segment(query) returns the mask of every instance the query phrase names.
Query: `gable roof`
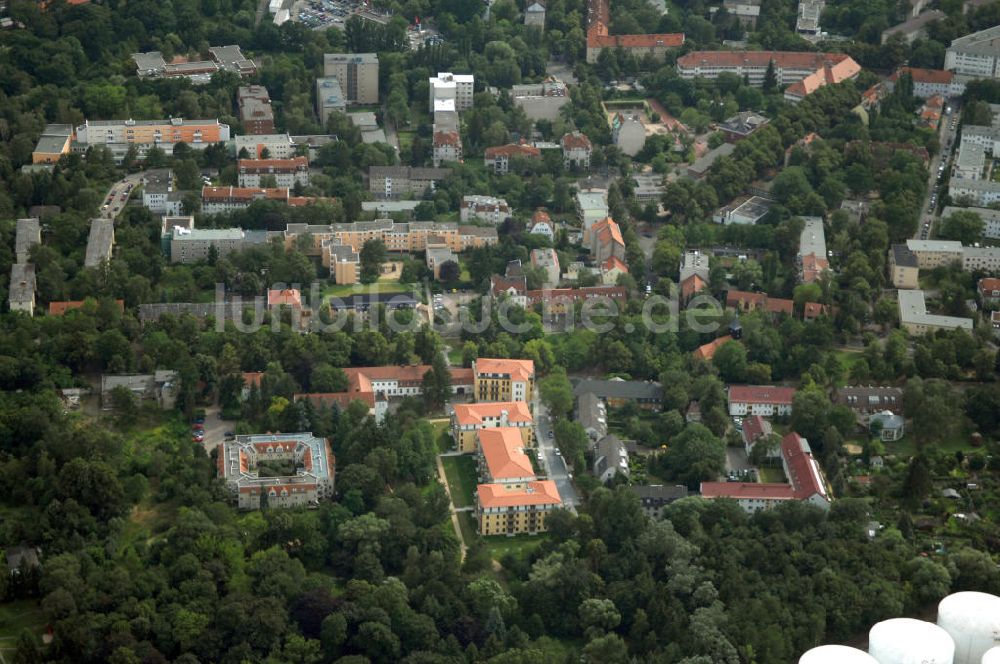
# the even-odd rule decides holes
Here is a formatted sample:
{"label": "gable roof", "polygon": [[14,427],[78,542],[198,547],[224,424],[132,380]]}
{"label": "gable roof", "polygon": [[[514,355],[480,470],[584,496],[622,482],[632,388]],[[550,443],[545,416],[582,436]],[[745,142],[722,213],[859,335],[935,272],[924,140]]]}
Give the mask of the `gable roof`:
{"label": "gable roof", "polygon": [[695,273],[690,275],[681,282],[680,288],[682,299],[687,299],[691,297],[695,294],[707,288],[709,284],[699,275]]}
{"label": "gable roof", "polygon": [[697,348],[692,354],[695,359],[702,359],[707,361],[712,359],[719,348],[725,344],[733,340],[732,336],[727,335],[718,338]]}
{"label": "gable roof", "polygon": [[514,402],[494,402],[459,404],[454,404],[454,411],[456,422],[460,425],[481,425],[486,418],[499,419],[506,412],[506,422],[517,423],[529,423],[533,421],[532,415],[527,403],[522,401]]}
{"label": "gable roof", "polygon": [[624,242],[619,225],[610,216],[594,224],[590,232],[595,235],[601,244],[607,244],[614,243],[624,246]]}
{"label": "gable roof", "polygon": [[524,443],[519,429],[514,427],[497,427],[478,431],[477,435],[479,446],[488,470],[489,476],[495,481],[507,479],[516,479],[529,477],[534,478],[534,470],[530,460],[524,451]]}
{"label": "gable roof", "polygon": [[730,385],[728,391],[729,403],[762,403],[780,405],[791,405],[796,392],[795,388],[782,386],[752,385]]}
{"label": "gable roof", "polygon": [[474,372],[477,376],[483,374],[498,374],[507,376],[516,381],[527,381],[533,379],[535,375],[534,364],[532,360],[510,359],[478,358],[473,363]]}
{"label": "gable roof", "polygon": [[554,481],[550,480],[528,482],[526,489],[512,491],[500,484],[481,484],[477,486],[478,500],[482,508],[522,507],[549,505],[558,505],[562,503],[559,493]]}
{"label": "gable roof", "polygon": [[770,422],[758,415],[750,415],[744,419],[742,426],[742,437],[745,444],[751,443],[764,436],[771,434],[773,430]]}

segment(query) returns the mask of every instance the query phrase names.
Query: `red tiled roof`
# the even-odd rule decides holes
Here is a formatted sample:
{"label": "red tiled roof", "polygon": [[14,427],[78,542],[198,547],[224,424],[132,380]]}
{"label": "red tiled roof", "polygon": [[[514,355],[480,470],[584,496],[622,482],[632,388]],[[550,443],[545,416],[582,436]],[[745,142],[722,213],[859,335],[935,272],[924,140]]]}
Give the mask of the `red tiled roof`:
{"label": "red tiled roof", "polygon": [[700,359],[708,361],[712,359],[719,348],[723,345],[733,340],[732,336],[726,334],[726,336],[718,338],[697,348],[692,354],[695,359]]}
{"label": "red tiled roof", "polygon": [[592,31],[587,38],[587,48],[646,48],[661,47],[676,48],[682,46],[685,41],[685,33],[644,34],[622,35],[616,35],[598,34]]}
{"label": "red tiled roof", "polygon": [[540,149],[532,146],[514,143],[505,145],[489,147],[484,152],[485,158],[490,159],[500,156],[505,156],[510,157],[519,156],[531,158],[539,157],[541,153]]}
{"label": "red tiled roof", "polygon": [[534,478],[534,470],[530,460],[524,451],[524,443],[519,429],[515,427],[499,427],[479,430],[477,434],[480,448],[490,476],[494,481],[507,479],[528,478]]}
{"label": "red tiled roof", "polygon": [[613,299],[625,299],[627,295],[627,289],[619,286],[593,286],[595,287],[542,289],[527,291],[526,296],[529,304],[535,304],[543,302],[550,302],[560,300],[574,301],[575,302],[597,297],[605,297]]}
{"label": "red tiled roof", "polygon": [[605,271],[610,271],[613,269],[617,269],[625,273],[630,272],[627,264],[616,256],[611,256],[602,263],[601,266]]}
{"label": "red tiled roof", "polygon": [[834,63],[827,63],[815,72],[798,81],[793,83],[786,88],[786,93],[798,97],[804,97],[814,92],[823,86],[837,84],[855,77],[861,72],[861,66],[850,57],[845,56],[844,60]]}
{"label": "red tiled roof", "polygon": [[601,244],[615,243],[624,246],[624,242],[619,225],[610,216],[596,223],[591,229],[591,233],[596,235]]}
{"label": "red tiled roof", "polygon": [[478,500],[480,507],[487,508],[552,505],[558,505],[562,503],[559,493],[554,481],[550,480],[529,482],[527,488],[523,490],[508,490],[504,485],[496,484],[481,484],[477,486]]}
{"label": "red tiled roof", "polygon": [[495,296],[506,293],[511,289],[515,290],[519,294],[524,294],[526,290],[526,281],[524,277],[508,278],[502,275],[493,275],[491,278],[491,293]]}
{"label": "red tiled roof", "polygon": [[824,315],[828,315],[830,309],[825,305],[814,302],[806,302],[804,305],[804,319],[811,320]]}
{"label": "red tiled roof", "polygon": [[436,146],[450,145],[457,146],[461,145],[461,139],[459,133],[454,131],[439,131],[434,133],[433,138],[433,144]]}
{"label": "red tiled roof", "polygon": [[686,300],[708,287],[708,283],[698,274],[692,274],[682,281],[680,286],[682,300]]}
{"label": "red tiled roof", "polygon": [[497,374],[510,376],[512,380],[521,381],[526,381],[534,378],[535,372],[534,364],[532,360],[493,358],[478,358],[474,364],[474,374]]}
{"label": "red tiled roof", "polygon": [[255,386],[259,388],[261,384],[261,380],[264,372],[243,372],[242,377],[244,384],[248,387]]}
{"label": "red tiled roof", "polygon": [[[63,316],[67,311],[79,309],[84,305],[85,300],[80,301],[54,301],[49,303],[48,314],[52,316]],[[118,307],[119,311],[124,312],[124,301],[120,299],[114,301]]]}
{"label": "red tiled roof", "polygon": [[308,168],[308,159],[305,156],[286,159],[242,159],[238,160],[238,165],[240,170],[261,171],[293,171],[303,168]]}
{"label": "red tiled roof", "polygon": [[202,196],[203,200],[218,200],[241,199],[251,200],[255,198],[263,198],[275,200],[288,200],[288,188],[253,188],[223,187],[205,186],[202,191]]}
{"label": "red tiled roof", "polygon": [[540,208],[535,210],[533,214],[531,219],[533,224],[546,222],[551,223],[551,219],[548,213],[543,209]]}
{"label": "red tiled roof", "polygon": [[524,423],[533,421],[527,402],[517,401],[519,402],[495,402],[464,404],[454,404],[454,411],[456,422],[460,425],[468,426],[481,424],[486,418],[499,419],[505,411],[507,421],[514,423]]}
{"label": "red tiled roof", "polygon": [[808,254],[802,257],[802,276],[804,283],[810,283],[818,279],[821,273],[829,269],[829,261],[824,257],[820,257],[815,254]]}
{"label": "red tiled roof", "polygon": [[732,385],[729,389],[728,399],[730,403],[753,403],[783,405],[791,405],[796,392],[795,388],[780,386],[766,386]]}
{"label": "red tiled roof", "polygon": [[748,442],[752,443],[759,438],[772,432],[771,424],[761,416],[757,415],[750,415],[744,419],[742,426],[742,437],[745,443]]}
{"label": "red tiled roof", "polygon": [[588,137],[584,134],[580,132],[572,132],[564,135],[561,140],[561,145],[564,150],[577,149],[591,149],[592,145]]}
{"label": "red tiled roof", "polygon": [[989,277],[983,278],[979,281],[979,289],[981,294],[990,293],[993,291],[1000,291],[1000,278],[994,278]]}
{"label": "red tiled roof", "polygon": [[743,499],[778,500],[792,500],[797,498],[791,485],[782,483],[751,483],[729,482],[702,482],[700,489],[703,498],[731,498],[736,500]]}
{"label": "red tiled roof", "polygon": [[273,289],[269,289],[267,295],[267,302],[269,307],[284,305],[295,307],[301,307],[301,295],[298,289],[283,289],[279,290]]}
{"label": "red tiled roof", "polygon": [[800,499],[806,499],[815,494],[826,497],[826,489],[820,473],[819,467],[805,441],[797,432],[791,432],[782,439],[781,446],[781,454],[784,459],[789,481],[795,492],[795,496]]}
{"label": "red tiled roof", "polygon": [[745,66],[766,68],[773,59],[776,68],[804,70],[817,70],[826,65],[834,65],[852,59],[848,55],[839,53],[763,51],[694,51],[677,58],[677,66],[681,68],[708,65],[720,67],[734,67]]}
{"label": "red tiled roof", "polygon": [[902,74],[909,73],[914,83],[919,83],[949,85],[952,83],[954,76],[953,72],[945,70],[905,67],[901,67],[888,78],[892,81],[897,81]]}

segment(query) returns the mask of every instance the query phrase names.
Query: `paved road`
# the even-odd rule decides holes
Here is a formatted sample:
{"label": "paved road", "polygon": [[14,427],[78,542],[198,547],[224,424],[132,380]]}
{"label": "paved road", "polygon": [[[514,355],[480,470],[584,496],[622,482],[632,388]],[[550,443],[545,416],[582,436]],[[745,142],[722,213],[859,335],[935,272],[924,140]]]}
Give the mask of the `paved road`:
{"label": "paved road", "polygon": [[534,404],[534,411],[535,425],[539,449],[542,453],[542,464],[549,478],[554,480],[565,507],[575,512],[581,501],[579,495],[574,487],[566,461],[557,452],[554,439],[549,437],[551,429],[551,421],[543,403],[536,397]]}
{"label": "paved road", "polygon": [[125,207],[130,191],[129,187],[135,188],[140,184],[143,176],[143,172],[128,175],[122,180],[115,182],[111,187],[108,193],[102,203],[102,208],[100,212],[101,217],[113,219],[117,217]]}
{"label": "paved road", "polygon": [[958,128],[952,129],[952,120],[958,118],[960,114],[959,102],[955,100],[952,104],[952,114],[941,117],[943,125],[939,132],[939,153],[933,157],[929,166],[928,193],[923,203],[920,221],[914,235],[914,239],[926,239],[932,237],[940,203],[940,197],[945,192],[939,192],[934,211],[929,212],[931,194],[938,190],[939,165],[944,163],[946,172],[950,167],[949,163],[953,154],[957,153],[957,146],[949,147],[954,139]]}

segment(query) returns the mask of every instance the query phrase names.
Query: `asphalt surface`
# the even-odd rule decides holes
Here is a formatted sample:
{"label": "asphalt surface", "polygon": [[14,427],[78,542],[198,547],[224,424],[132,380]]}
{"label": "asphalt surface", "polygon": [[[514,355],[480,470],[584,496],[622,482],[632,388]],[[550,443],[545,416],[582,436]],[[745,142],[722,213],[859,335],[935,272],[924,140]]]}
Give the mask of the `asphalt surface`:
{"label": "asphalt surface", "polygon": [[140,184],[143,176],[142,172],[138,173],[130,174],[123,179],[114,183],[103,201],[100,216],[104,218],[114,219],[119,215],[126,205],[130,192],[128,188],[130,184],[133,190]]}
{"label": "asphalt surface", "polygon": [[576,506],[580,504],[580,498],[573,484],[566,461],[557,452],[554,439],[549,437],[551,430],[551,420],[543,403],[536,397],[534,403],[534,414],[538,448],[542,453],[542,464],[549,478],[554,481],[566,508],[576,512]]}
{"label": "asphalt surface", "polygon": [[[923,204],[920,221],[913,239],[928,239],[932,237],[934,228],[940,208],[941,198],[944,192],[938,182],[940,164],[945,163],[945,173],[949,171],[951,158],[957,153],[957,145],[949,147],[957,133],[957,120],[960,114],[960,107],[957,100],[951,102],[952,113],[942,117],[942,126],[939,132],[939,140],[940,150],[931,160],[929,167],[928,192]],[[930,198],[936,192],[938,193],[933,210],[929,211],[931,207]],[[953,130],[952,125],[953,118],[956,122]]]}

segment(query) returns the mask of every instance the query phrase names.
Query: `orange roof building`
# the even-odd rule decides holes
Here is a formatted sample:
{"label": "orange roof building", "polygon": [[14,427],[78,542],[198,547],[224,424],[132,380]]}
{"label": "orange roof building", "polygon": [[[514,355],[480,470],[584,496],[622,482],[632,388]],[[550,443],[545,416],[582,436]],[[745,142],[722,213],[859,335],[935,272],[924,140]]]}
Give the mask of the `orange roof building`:
{"label": "orange roof building", "polygon": [[481,478],[485,484],[497,483],[507,485],[508,490],[524,488],[530,482],[535,480],[534,470],[531,462],[524,450],[524,445],[520,431],[513,427],[499,427],[480,430],[477,435],[478,440],[477,453]]}
{"label": "orange roof building", "polygon": [[[54,301],[49,303],[48,312],[49,316],[62,316],[68,311],[76,310],[82,308],[87,300],[80,301]],[[124,312],[124,301],[120,299],[114,301],[119,312]]]}
{"label": "orange roof building", "polygon": [[588,0],[587,7],[587,51],[586,58],[588,63],[596,63],[600,53],[605,48],[625,50],[638,58],[648,54],[661,60],[669,50],[683,46],[686,36],[682,33],[651,34],[609,35],[610,20],[608,0]]}
{"label": "orange roof building", "polygon": [[708,283],[698,274],[691,274],[681,282],[680,287],[681,299],[681,303],[686,306],[689,301],[698,293],[708,288]]}
{"label": "orange roof building", "polygon": [[486,166],[493,169],[496,174],[501,175],[508,173],[511,160],[515,158],[532,159],[538,159],[541,155],[540,149],[522,142],[498,146],[488,147],[484,152],[484,162]]}
{"label": "orange roof building", "polygon": [[301,299],[301,292],[297,289],[269,289],[267,295],[267,300],[268,308],[280,306],[288,306],[294,308],[301,308],[302,304]]}
{"label": "orange roof building", "polygon": [[718,338],[701,346],[692,352],[692,356],[696,359],[707,361],[712,360],[717,350],[725,344],[734,340],[732,336],[727,335]]}
{"label": "orange roof building", "polygon": [[591,253],[594,262],[601,263],[613,256],[625,261],[625,245],[620,226],[612,218],[608,217],[593,225],[590,231]]}
{"label": "orange roof building", "polygon": [[500,402],[521,401],[530,403],[533,396],[535,373],[533,360],[479,358],[473,362],[473,372],[475,383],[475,397],[477,402]]}
{"label": "orange roof building", "polygon": [[550,480],[536,480],[519,489],[510,489],[504,484],[480,484],[477,488],[477,508],[476,512],[479,533],[484,536],[499,535],[535,534],[546,530],[546,519],[552,510],[561,506],[562,501],[554,481]]}
{"label": "orange roof building", "polygon": [[521,446],[526,447],[533,445],[534,440],[533,436],[534,422],[528,404],[522,401],[504,402],[455,404],[451,420],[452,433],[460,452],[475,452],[479,432],[488,429],[505,428],[518,431],[521,441]]}
{"label": "orange roof building", "polygon": [[769,297],[766,293],[759,293],[734,290],[729,290],[726,297],[726,307],[735,309],[741,312],[750,312],[757,311],[769,313],[773,315],[780,314],[791,316],[794,312],[794,301],[789,299]]}

